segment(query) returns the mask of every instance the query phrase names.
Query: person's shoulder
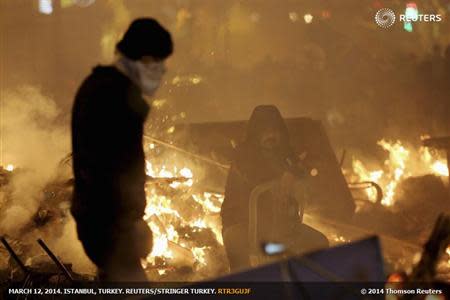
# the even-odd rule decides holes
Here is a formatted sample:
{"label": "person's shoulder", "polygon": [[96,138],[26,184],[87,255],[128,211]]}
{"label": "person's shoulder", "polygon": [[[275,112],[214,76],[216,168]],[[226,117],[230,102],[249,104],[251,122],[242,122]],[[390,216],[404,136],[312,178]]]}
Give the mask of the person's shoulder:
{"label": "person's shoulder", "polygon": [[251,153],[251,147],[248,142],[245,142],[245,141],[241,143],[237,145],[237,146],[234,150],[232,160],[236,162],[237,161],[246,160]]}
{"label": "person's shoulder", "polygon": [[128,89],[130,85],[129,79],[113,66],[104,66],[100,65],[94,67],[91,72],[84,80],[79,88],[77,93],[77,97],[89,98],[94,95],[98,96],[103,95],[115,95],[120,94],[120,91]]}
{"label": "person's shoulder", "polygon": [[255,146],[248,142],[243,142],[237,146],[232,156],[232,162],[234,166],[240,169],[244,170],[249,168],[253,165],[259,163],[260,157],[258,152],[255,148]]}
{"label": "person's shoulder", "polygon": [[105,83],[110,83],[112,82],[117,84],[121,83],[124,84],[128,84],[128,78],[119,71],[116,67],[112,66],[96,65],[92,70],[91,74],[86,78],[86,82]]}

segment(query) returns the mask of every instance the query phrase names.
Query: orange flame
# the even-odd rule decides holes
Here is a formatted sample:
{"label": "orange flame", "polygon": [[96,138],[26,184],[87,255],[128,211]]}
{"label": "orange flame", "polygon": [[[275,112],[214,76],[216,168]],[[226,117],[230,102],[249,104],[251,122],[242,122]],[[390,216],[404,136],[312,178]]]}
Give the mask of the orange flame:
{"label": "orange flame", "polygon": [[[373,181],[380,185],[384,192],[384,196],[381,203],[386,206],[393,206],[396,200],[396,188],[401,181],[413,175],[433,174],[437,176],[448,177],[449,175],[445,159],[432,152],[426,147],[421,147],[417,150],[412,147],[407,148],[401,141],[389,142],[383,139],[376,143],[389,153],[389,157],[384,163],[384,167],[373,170],[369,170],[360,160],[354,158],[352,162],[352,168],[357,180],[362,181]],[[369,189],[366,192],[369,200],[373,202],[376,201],[376,191]]]}
{"label": "orange flame", "polygon": [[[218,243],[223,244],[221,232],[221,227],[220,218],[211,218],[212,215],[217,215],[220,211],[224,196],[219,194],[205,192],[203,193],[194,192],[192,188],[194,184],[194,175],[191,169],[184,167],[180,168],[176,166],[171,168],[165,165],[158,167],[154,166],[151,162],[146,161],[146,172],[148,176],[162,178],[177,178],[181,177],[189,180],[177,181],[173,181],[168,185],[173,189],[181,191],[184,196],[191,196],[193,200],[201,206],[203,213],[192,220],[184,220],[173,203],[171,197],[164,195],[153,186],[146,187],[147,203],[144,219],[152,230],[153,234],[153,248],[144,265],[155,265],[158,258],[162,259],[169,263],[182,260],[193,262],[196,268],[201,268],[207,265],[206,251],[208,247],[196,247],[184,241],[176,230],[173,224],[179,224],[199,228],[209,228],[214,234]],[[165,274],[164,268],[157,271],[161,275]],[[218,201],[212,201],[214,197]]]}

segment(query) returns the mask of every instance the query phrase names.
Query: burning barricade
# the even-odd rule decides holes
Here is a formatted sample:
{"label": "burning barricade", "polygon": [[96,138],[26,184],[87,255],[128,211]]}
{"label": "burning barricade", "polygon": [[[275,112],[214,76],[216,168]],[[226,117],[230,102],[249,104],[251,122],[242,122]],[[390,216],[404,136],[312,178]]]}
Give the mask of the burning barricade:
{"label": "burning barricade", "polygon": [[[172,163],[169,168],[165,160],[158,163],[147,161],[147,171],[148,179],[146,187],[147,205],[144,218],[153,233],[153,250],[142,263],[152,281],[187,281],[198,280],[221,274],[227,271],[227,262],[221,235],[220,207],[223,201],[223,194],[216,192],[209,192],[199,186],[193,172],[187,167],[178,167]],[[8,238],[13,240],[16,249],[27,263],[36,265],[39,251],[35,244],[36,239],[43,236],[51,238],[51,242],[59,239],[65,232],[67,225],[72,225],[73,221],[70,215],[70,201],[73,183],[71,178],[56,179],[45,186],[40,195],[41,199],[39,207],[29,221],[15,231],[14,236]],[[6,277],[10,278],[13,271],[17,274],[17,265],[7,259],[8,253],[1,252],[0,256],[5,259],[1,267]],[[15,175],[12,171],[5,171],[5,180],[2,192],[8,192],[8,178]],[[7,195],[3,208],[7,207],[15,201],[12,193]],[[61,163],[60,168],[70,168],[70,156]],[[86,272],[92,276],[93,269],[89,268]],[[3,213],[8,212],[4,208]]]}
{"label": "burning barricade", "polygon": [[[448,203],[448,171],[445,167],[445,160],[436,152],[424,147],[414,150],[405,146],[400,142],[392,143],[380,140],[379,145],[390,154],[382,168],[370,169],[358,159],[352,160],[352,170],[345,172],[347,181],[344,178],[325,134],[312,130],[317,123],[303,119],[298,122],[307,129],[295,131],[300,137],[294,135],[293,144],[302,140],[300,152],[305,158],[305,164],[316,171],[311,180],[312,192],[311,206],[305,211],[305,222],[313,225],[326,235],[332,245],[349,242],[364,235],[379,233],[401,245],[384,247],[386,261],[395,265],[392,269],[412,267],[413,259],[404,258],[420,252],[420,241],[425,241],[438,214]],[[172,146],[147,139],[144,145],[148,155],[146,170],[148,177],[146,188],[147,205],[144,218],[153,233],[153,249],[143,264],[151,281],[196,281],[227,274],[228,264],[222,240],[220,212],[223,201],[223,183],[227,173],[229,160],[219,158],[229,156],[239,139],[233,136],[244,123],[240,122],[230,134],[217,135],[226,142],[221,143],[211,138],[212,147],[199,143],[200,151],[196,154]],[[67,223],[71,187],[69,177],[46,186],[42,195],[47,198],[37,213],[37,219],[28,230],[33,230],[38,235],[48,229],[55,234]],[[347,187],[348,182],[373,182],[379,189],[372,187],[352,192],[352,198]],[[443,278],[447,278],[450,264],[450,246],[438,266]],[[357,204],[355,218],[345,220],[346,215],[352,215],[353,198]],[[405,245],[409,245],[408,253],[402,252]],[[32,251],[25,254],[32,257],[37,254]],[[210,150],[207,156],[203,154],[204,149]],[[204,165],[214,165],[218,171]],[[218,130],[219,124],[211,130]],[[63,220],[59,223],[49,220]],[[331,189],[322,189],[326,185]],[[201,136],[209,136],[202,132]]]}
{"label": "burning barricade", "polygon": [[416,147],[404,145],[401,141],[391,142],[380,140],[377,144],[389,154],[382,167],[370,169],[360,160],[353,158],[351,171],[343,170],[349,182],[372,182],[379,190],[373,187],[368,187],[362,190],[352,192],[358,205],[356,210],[355,223],[365,227],[371,227],[378,231],[406,240],[423,243],[431,230],[432,225],[440,213],[450,210],[450,200],[448,190],[448,170],[445,160],[440,153],[424,146]]}

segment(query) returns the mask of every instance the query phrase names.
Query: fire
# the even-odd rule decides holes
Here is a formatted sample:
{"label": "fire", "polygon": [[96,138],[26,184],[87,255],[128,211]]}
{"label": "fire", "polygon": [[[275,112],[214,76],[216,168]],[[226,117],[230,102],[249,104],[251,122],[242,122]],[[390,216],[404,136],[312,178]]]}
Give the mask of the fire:
{"label": "fire", "polygon": [[450,244],[446,249],[446,253],[448,257],[448,263],[450,267]]}
{"label": "fire", "polygon": [[385,163],[391,171],[390,177],[390,181],[385,187],[385,196],[382,200],[382,204],[387,206],[391,206],[394,201],[395,190],[400,180],[404,177],[405,173],[406,166],[406,162],[409,158],[410,153],[398,140],[395,144],[391,144],[383,140],[377,142],[383,149],[389,152],[389,160],[386,160]]}
{"label": "fire", "polygon": [[[189,266],[197,274],[215,265],[223,263],[223,261],[214,261],[212,253],[216,251],[213,245],[224,246],[221,231],[220,211],[224,198],[223,194],[205,191],[199,187],[198,179],[194,170],[186,166],[175,165],[171,166],[166,163],[159,163],[146,161],[146,174],[157,179],[146,186],[147,204],[144,219],[153,232],[153,248],[143,265],[156,270],[160,277],[167,276],[170,272],[171,268],[179,266]],[[434,174],[440,176],[447,176],[445,160],[438,156],[427,148],[421,147],[417,149],[405,146],[401,141],[389,142],[381,139],[377,144],[389,153],[389,157],[381,168],[369,168],[359,160],[353,159],[353,172],[359,181],[372,181],[378,183],[384,190],[383,206],[392,206],[395,202],[396,188],[400,182],[413,174]],[[198,244],[198,235],[209,231],[209,240],[202,244]],[[377,192],[368,188],[367,195],[371,201],[375,201]],[[338,243],[349,242],[344,237],[337,235],[332,238]],[[148,149],[154,150],[157,146],[153,144],[147,144]],[[450,255],[450,246],[446,252]]]}
{"label": "fire", "polygon": [[[405,146],[401,141],[391,142],[381,139],[377,144],[389,153],[389,158],[384,162],[384,166],[370,171],[360,160],[354,158],[352,162],[352,169],[356,177],[351,180],[364,181],[371,181],[380,185],[383,190],[384,194],[381,204],[387,206],[391,206],[395,204],[396,188],[400,182],[410,176],[415,175],[433,174],[437,176],[448,177],[449,175],[445,159],[432,152],[426,147],[421,147],[417,149]],[[373,189],[367,189],[366,191],[369,201],[376,202],[376,191]]]}
{"label": "fire", "polygon": [[442,176],[449,176],[449,172],[446,164],[440,161],[435,161],[431,166],[431,170],[432,168],[433,173]]}
{"label": "fire", "polygon": [[[195,234],[205,230],[210,230],[217,245],[223,245],[221,233],[221,224],[219,214],[224,196],[220,194],[208,192],[199,192],[195,187],[195,179],[193,171],[187,167],[181,167],[156,166],[147,160],[146,165],[146,175],[159,179],[169,179],[164,184],[148,184],[146,190],[147,204],[144,219],[152,230],[153,234],[153,248],[143,265],[156,267],[159,275],[166,275],[165,267],[175,265],[179,266],[184,265],[192,266],[195,272],[207,266],[209,258],[208,251],[211,252],[211,245],[199,245],[185,232],[184,228],[189,228],[191,234]],[[190,212],[193,205],[197,207],[194,213]]]}
{"label": "fire", "polygon": [[193,249],[192,247],[192,252],[194,255],[194,256],[200,264],[201,265],[206,265],[205,253],[204,249],[207,247],[194,247]]}

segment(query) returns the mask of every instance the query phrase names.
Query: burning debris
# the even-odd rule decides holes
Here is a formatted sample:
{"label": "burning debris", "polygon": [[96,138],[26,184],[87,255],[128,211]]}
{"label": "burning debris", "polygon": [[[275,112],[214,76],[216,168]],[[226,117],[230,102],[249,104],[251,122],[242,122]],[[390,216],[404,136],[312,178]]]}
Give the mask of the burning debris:
{"label": "burning debris", "polygon": [[431,230],[431,225],[441,212],[450,209],[450,200],[448,196],[448,170],[445,160],[439,152],[424,146],[417,147],[407,146],[400,141],[392,142],[381,140],[377,144],[388,153],[388,157],[384,162],[383,167],[369,168],[359,159],[353,158],[352,165],[352,171],[344,170],[349,182],[359,182],[372,183],[373,186],[368,185],[364,188],[353,192],[357,205],[355,220],[356,224],[405,240],[409,240],[414,243],[423,242]]}
{"label": "burning debris", "polygon": [[[207,172],[203,165],[193,164],[197,154],[192,154],[194,159],[187,159],[182,153],[165,155],[176,148],[170,143],[157,143],[150,141],[143,145],[147,152],[146,171],[148,178],[146,186],[147,204],[144,219],[153,232],[153,248],[146,260],[142,262],[150,281],[195,281],[218,276],[228,272],[228,264],[222,241],[220,212],[223,199],[223,191],[210,189],[203,179]],[[392,265],[392,270],[411,268],[413,261],[405,258],[420,251],[417,242],[417,232],[425,240],[431,228],[430,227],[442,206],[436,203],[447,201],[447,186],[448,175],[443,168],[445,161],[437,152],[424,147],[418,149],[408,148],[401,142],[389,143],[381,140],[379,145],[389,153],[389,157],[382,168],[371,170],[359,160],[353,159],[353,173],[345,172],[349,181],[370,181],[376,183],[382,190],[383,196],[378,204],[372,204],[376,196],[373,189],[365,189],[355,220],[346,225],[332,225],[322,221],[312,213],[305,213],[305,223],[313,224],[327,235],[332,245],[346,243],[375,231],[389,236],[398,237],[398,241],[410,240],[411,250],[402,253],[393,251],[394,255],[386,255],[385,260]],[[63,233],[62,229],[67,223],[72,180],[65,178],[48,184],[41,195],[45,199],[29,226],[24,227],[36,234],[44,234],[48,231]],[[437,265],[438,276],[447,280],[450,266],[450,245]],[[19,243],[20,253],[29,258],[29,262],[38,265],[36,258],[36,248],[29,248],[27,243]],[[12,171],[3,170],[3,190],[8,187],[8,179],[21,169],[12,167]],[[70,157],[60,164],[62,168],[70,168]],[[361,233],[362,228],[372,229]],[[356,236],[350,232],[359,232]]]}
{"label": "burning debris", "polygon": [[[203,191],[195,184],[196,180],[192,171],[188,167],[179,168],[175,166],[170,168],[165,165],[157,166],[147,160],[147,173],[149,177],[146,188],[147,198],[147,204],[146,213],[144,218],[153,232],[154,245],[152,251],[143,264],[148,272],[149,277],[154,281],[165,280],[199,280],[226,272],[226,260],[221,233],[220,208],[223,201],[223,194]],[[25,234],[34,232],[33,236],[46,235],[49,230],[54,237],[60,236],[69,217],[69,211],[72,180],[64,181],[51,183],[43,190],[41,206],[30,222],[20,230]],[[36,253],[25,244],[18,241],[22,249],[27,249],[23,254],[31,259]],[[6,171],[5,176],[14,176]]]}
{"label": "burning debris", "polygon": [[170,180],[156,182],[150,181],[146,188],[147,198],[147,205],[145,219],[154,233],[154,242],[153,249],[147,258],[145,265],[147,269],[156,268],[159,276],[153,280],[161,280],[174,279],[172,274],[178,268],[183,268],[185,275],[191,272],[191,278],[185,276],[181,278],[196,280],[223,273],[227,269],[226,260],[221,233],[220,207],[223,201],[223,195],[218,193],[204,192],[195,187],[195,178],[193,172],[187,167],[180,168],[174,167],[170,168],[166,166],[156,167],[147,161],[147,173],[150,177]]}
{"label": "burning debris", "polygon": [[[393,247],[386,257],[387,262],[392,265],[392,270],[403,269],[410,269],[413,263],[413,254],[420,251],[420,240],[424,242],[431,230],[431,226],[448,201],[447,192],[448,171],[446,170],[445,159],[435,151],[426,147],[408,148],[400,142],[391,143],[381,140],[379,144],[389,153],[389,159],[385,162],[384,167],[374,171],[367,171],[361,161],[354,160],[354,171],[352,175],[347,174],[348,180],[373,181],[380,187],[382,197],[377,205],[370,205],[374,199],[375,194],[372,189],[364,189],[364,200],[354,220],[345,226],[326,225],[317,227],[327,235],[333,245],[349,242],[361,236],[376,232],[385,235],[388,247]],[[151,185],[147,188],[148,202],[147,212],[153,210],[146,218],[157,237],[159,247],[147,259],[148,266],[160,266],[158,271],[163,277],[170,272],[163,269],[161,262],[175,265],[175,256],[196,258],[196,268],[205,270],[206,265],[215,264],[217,260],[198,255],[197,249],[203,250],[200,245],[196,247],[187,247],[191,252],[171,250],[177,248],[174,243],[185,247],[186,243],[181,236],[186,233],[183,224],[193,228],[205,226],[214,233],[218,244],[222,244],[220,232],[220,220],[212,216],[218,215],[223,197],[221,193],[196,193],[196,178],[190,168],[158,167],[148,163],[148,175],[155,177],[166,177],[179,180],[172,181],[162,189],[160,185]],[[311,214],[306,213],[306,223],[317,225],[318,218]],[[446,274],[446,257],[440,265],[440,274]],[[409,250],[400,251],[398,244],[404,242]],[[178,192],[189,190],[180,197],[174,190]],[[166,231],[162,230],[161,222],[167,224]],[[149,148],[155,151],[158,146],[153,144]],[[349,234],[349,230],[360,233],[355,235]],[[331,226],[341,229],[336,231],[330,230]],[[197,217],[205,214],[203,221]],[[213,223],[206,221],[213,217]],[[151,214],[159,218],[147,217]],[[226,265],[220,262],[225,270]],[[185,175],[180,174],[184,170]]]}
{"label": "burning debris", "polygon": [[[413,176],[418,176],[430,174],[440,177],[448,182],[448,169],[444,158],[434,151],[427,147],[421,146],[419,149],[405,146],[401,141],[389,142],[383,139],[376,143],[389,153],[389,158],[384,161],[384,167],[369,170],[365,164],[360,160],[353,158],[352,165],[352,174],[348,175],[350,182],[357,181],[367,181],[374,182],[381,186],[384,196],[381,201],[381,204],[387,207],[391,207],[395,205],[397,198],[398,187],[401,181]],[[367,199],[373,203],[376,199],[376,192],[372,189],[366,189]]]}

